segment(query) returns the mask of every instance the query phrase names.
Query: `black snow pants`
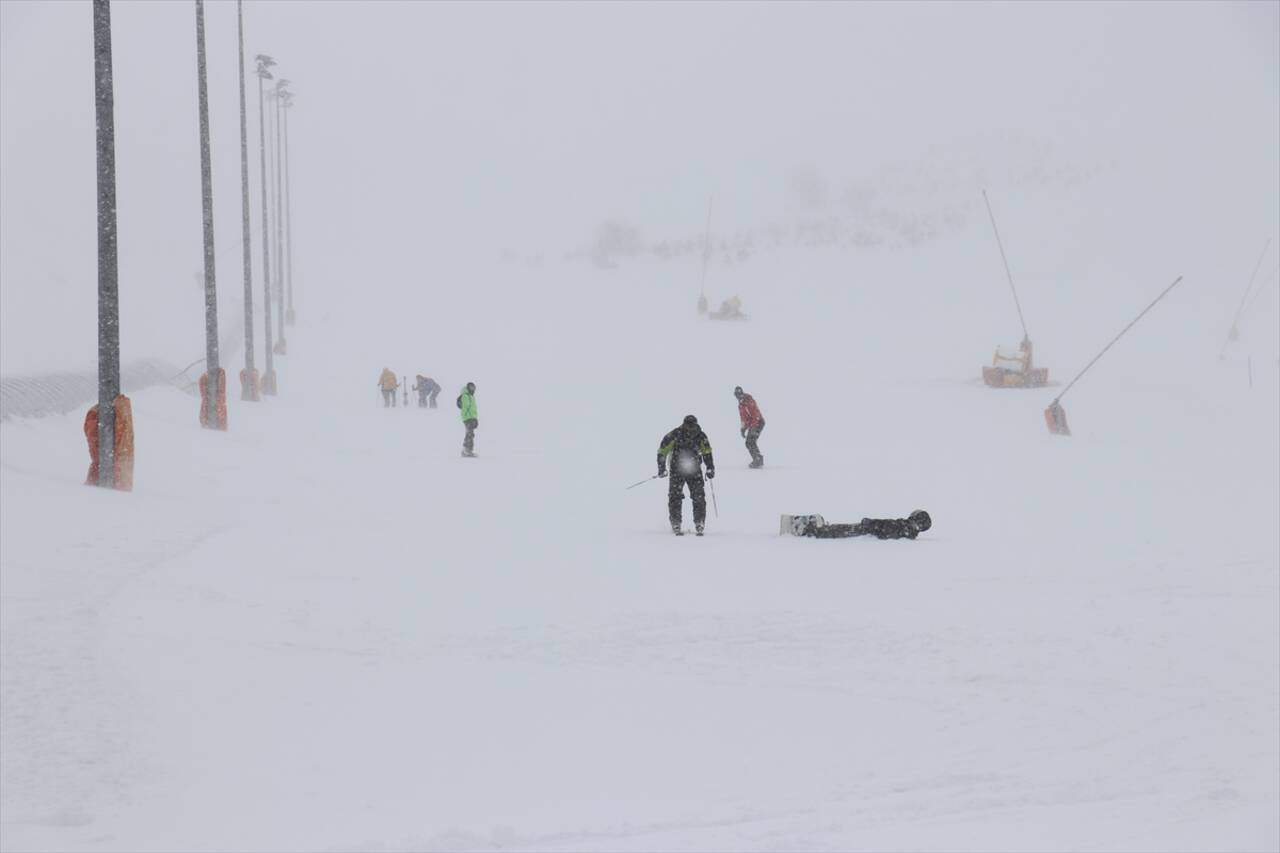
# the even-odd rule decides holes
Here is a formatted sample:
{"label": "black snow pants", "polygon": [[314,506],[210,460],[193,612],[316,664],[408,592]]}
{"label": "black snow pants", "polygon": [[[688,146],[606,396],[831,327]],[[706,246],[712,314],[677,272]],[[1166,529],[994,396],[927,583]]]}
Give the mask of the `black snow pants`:
{"label": "black snow pants", "polygon": [[441,386],[430,379],[424,382],[415,386],[418,393],[418,403],[419,407],[424,407],[437,408],[436,399],[441,390]]}
{"label": "black snow pants", "polygon": [[473,418],[464,421],[466,431],[463,444],[464,449],[468,454],[474,451],[474,445],[475,431],[478,427],[478,419]]}
{"label": "black snow pants", "polygon": [[698,527],[704,526],[706,515],[706,499],[702,472],[699,470],[695,473],[686,475],[674,470],[669,477],[669,519],[674,528],[682,523],[682,506],[684,498],[684,487],[687,483],[693,506],[693,520]]}
{"label": "black snow pants", "polygon": [[859,524],[829,524],[819,527],[811,523],[805,530],[804,535],[815,538],[845,538],[865,535]]}
{"label": "black snow pants", "polygon": [[804,535],[815,538],[844,538],[868,535],[881,539],[897,539],[904,538],[915,539],[920,530],[907,519],[878,519],[865,518],[858,524],[826,524],[820,527],[811,523],[805,530]]}
{"label": "black snow pants", "polygon": [[761,425],[757,427],[748,428],[745,434],[745,445],[751,456],[753,463],[759,464],[763,464],[763,456],[758,446],[757,441],[765,426]]}

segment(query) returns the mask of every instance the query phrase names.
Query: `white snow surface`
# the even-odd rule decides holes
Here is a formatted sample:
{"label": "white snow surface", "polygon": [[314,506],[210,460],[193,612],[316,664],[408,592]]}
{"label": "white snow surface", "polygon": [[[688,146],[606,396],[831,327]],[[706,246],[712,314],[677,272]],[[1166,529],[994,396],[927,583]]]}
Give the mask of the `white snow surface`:
{"label": "white snow surface", "polygon": [[[81,415],[0,424],[0,845],[6,850],[1276,850],[1280,793],[1280,385],[1269,323],[1254,332],[1251,388],[1240,344],[1216,360],[1230,296],[1188,279],[1065,398],[1074,437],[1049,436],[1040,412],[1060,389],[988,390],[977,378],[995,343],[1017,333],[990,241],[980,225],[915,251],[779,251],[711,277],[712,301],[738,292],[751,321],[716,325],[694,315],[696,266],[635,261],[609,272],[556,263],[538,271],[479,266],[457,281],[430,281],[393,306],[323,272],[298,285],[299,320],[280,365],[281,397],[256,405],[232,399],[228,433],[200,430],[193,398],[163,387],[136,394],[137,486],[131,495],[86,488]],[[1116,295],[1103,282],[1070,290],[1026,286],[1038,362],[1063,382],[1179,271],[1170,265]],[[702,540],[667,531],[665,481],[623,489],[653,471],[659,437],[694,412],[715,446],[717,509]],[[822,513],[830,522],[902,516],[919,507],[931,511],[935,527],[915,541],[817,541],[776,535],[779,513]],[[382,367],[434,376],[444,387],[438,410],[384,409],[375,382]],[[764,470],[752,471],[738,436],[734,384],[756,395],[766,417]],[[478,460],[464,460],[454,395],[467,380],[478,383]],[[954,294],[912,286],[960,270]]]}

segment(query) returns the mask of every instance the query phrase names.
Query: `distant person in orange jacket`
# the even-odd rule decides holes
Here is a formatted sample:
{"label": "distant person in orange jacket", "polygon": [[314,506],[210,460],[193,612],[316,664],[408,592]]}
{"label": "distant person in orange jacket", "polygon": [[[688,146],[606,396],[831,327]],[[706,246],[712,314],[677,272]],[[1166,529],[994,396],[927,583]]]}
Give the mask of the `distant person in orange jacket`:
{"label": "distant person in orange jacket", "polygon": [[396,390],[400,386],[395,373],[388,368],[384,368],[377,383],[381,389],[384,401],[384,407],[394,407],[397,405]]}
{"label": "distant person in orange jacket", "polygon": [[740,385],[734,388],[734,394],[738,401],[741,427],[740,435],[745,438],[745,445],[752,458],[749,468],[763,468],[764,458],[758,447],[757,441],[765,425],[765,421],[753,397],[745,392]]}

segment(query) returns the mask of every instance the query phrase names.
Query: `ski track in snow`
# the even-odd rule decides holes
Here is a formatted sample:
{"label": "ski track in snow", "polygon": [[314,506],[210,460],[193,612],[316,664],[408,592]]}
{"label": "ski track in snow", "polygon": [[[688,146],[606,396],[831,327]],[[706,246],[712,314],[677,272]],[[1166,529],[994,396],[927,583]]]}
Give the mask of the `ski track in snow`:
{"label": "ski track in snow", "polygon": [[[887,321],[909,293],[851,314],[847,290],[815,287],[816,317],[744,288],[754,320],[727,329],[669,316],[679,291],[654,299],[652,277],[622,269],[608,283],[633,323],[551,335],[541,326],[597,295],[598,281],[540,281],[512,294],[490,325],[462,321],[411,354],[440,364],[439,410],[383,410],[373,383],[381,367],[424,369],[387,342],[415,338],[409,318],[337,348],[319,343],[363,326],[351,305],[314,306],[281,362],[281,398],[257,406],[232,401],[230,433],[200,431],[192,399],[167,388],[137,394],[138,490],[123,496],[81,486],[87,462],[79,415],[0,424],[3,586],[0,590],[0,807],[3,848],[83,850],[760,849],[1269,849],[1277,845],[1280,704],[1277,377],[1250,393],[1221,380],[1229,366],[1182,364],[1201,399],[1151,383],[1138,344],[1069,403],[1075,438],[1047,437],[1040,412],[1052,392],[992,392],[970,382],[989,346],[926,307],[911,314],[937,333],[903,354]],[[703,540],[666,534],[665,481],[622,490],[653,467],[657,439],[693,410],[715,443],[719,510]],[[935,527],[916,542],[816,541],[776,536],[779,512],[822,512],[832,521],[905,514],[920,505],[934,513]],[[747,471],[730,390],[739,382],[758,397],[767,419],[764,472]],[[453,396],[466,379],[478,381],[480,459],[463,461]],[[665,322],[687,345],[668,348],[650,334]],[[967,343],[976,356],[945,375]]]}

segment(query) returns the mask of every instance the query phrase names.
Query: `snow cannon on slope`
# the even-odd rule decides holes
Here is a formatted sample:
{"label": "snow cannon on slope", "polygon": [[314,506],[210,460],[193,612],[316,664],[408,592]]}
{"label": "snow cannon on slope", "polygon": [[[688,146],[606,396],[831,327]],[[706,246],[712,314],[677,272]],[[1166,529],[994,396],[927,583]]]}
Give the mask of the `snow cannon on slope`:
{"label": "snow cannon on slope", "polygon": [[723,301],[719,309],[706,315],[708,319],[717,320],[743,320],[747,319],[747,315],[742,311],[740,298],[735,295]]}
{"label": "snow cannon on slope", "polygon": [[1048,369],[1034,366],[1031,342],[1012,275],[985,189],[983,195],[1007,277],[1023,333],[1023,338],[1015,353],[1006,353],[997,346],[991,366],[982,368],[982,379],[987,386],[998,388],[1032,388],[1045,386],[1048,382]]}
{"label": "snow cannon on slope", "polygon": [[1015,387],[1035,388],[1045,386],[1048,382],[1048,368],[1033,366],[1033,349],[1030,339],[1024,338],[1014,353],[1006,352],[997,346],[991,366],[982,367],[982,379],[987,386],[1000,388]]}
{"label": "snow cannon on slope", "polygon": [[1066,414],[1060,401],[1115,343],[1119,341],[1134,325],[1174,288],[1181,282],[1183,276],[1179,276],[1166,288],[1104,347],[1067,385],[1054,399],[1044,411],[1045,422],[1051,434],[1066,436],[1070,436],[1071,432],[1067,423]]}

